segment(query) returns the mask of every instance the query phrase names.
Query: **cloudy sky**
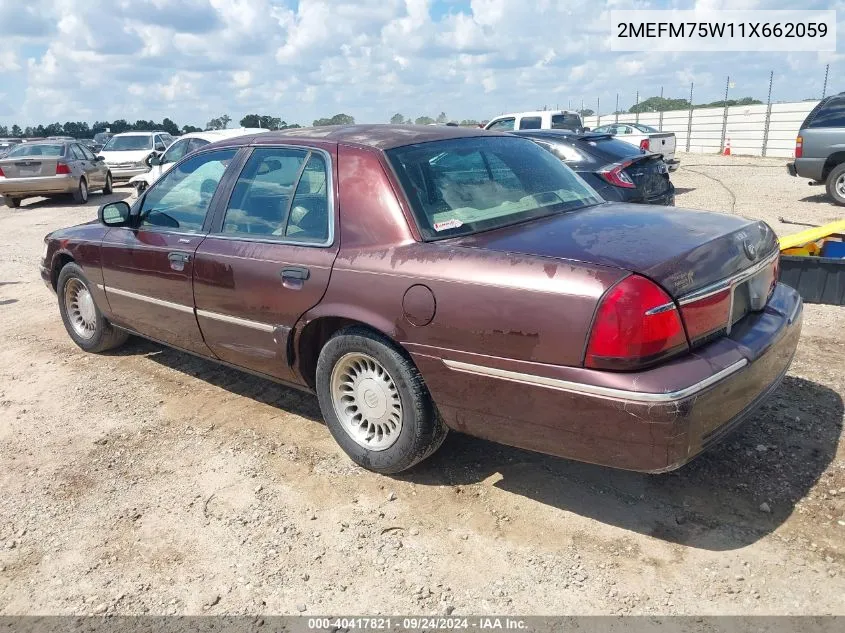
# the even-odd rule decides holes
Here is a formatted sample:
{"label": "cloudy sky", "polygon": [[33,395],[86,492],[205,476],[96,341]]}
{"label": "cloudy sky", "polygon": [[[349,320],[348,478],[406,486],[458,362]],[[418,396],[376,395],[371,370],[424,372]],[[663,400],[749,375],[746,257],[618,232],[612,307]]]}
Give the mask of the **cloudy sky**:
{"label": "cloudy sky", "polygon": [[795,8],[794,1],[694,0],[95,0],[0,0],[0,124],[27,125],[57,121],[172,118],[179,124],[204,125],[210,118],[228,113],[236,123],[246,113],[269,114],[306,125],[314,119],[344,111],[360,122],[386,122],[394,112],[415,117],[446,112],[451,119],[486,119],[503,112],[557,106],[592,107],[600,97],[602,113],[614,110],[616,92],[624,109],[633,104],[637,89],[642,97],[658,94],[662,85],[666,96],[687,97],[690,81],[695,81],[695,102],[708,102],[721,98],[727,73],[736,84],[731,96],[752,96],[765,100],[770,69],[775,71],[773,98],[782,102],[819,96],[826,62],[831,64],[829,92],[845,90],[845,0],[804,1],[801,8],[838,9],[839,53],[614,53],[610,51],[610,8]]}

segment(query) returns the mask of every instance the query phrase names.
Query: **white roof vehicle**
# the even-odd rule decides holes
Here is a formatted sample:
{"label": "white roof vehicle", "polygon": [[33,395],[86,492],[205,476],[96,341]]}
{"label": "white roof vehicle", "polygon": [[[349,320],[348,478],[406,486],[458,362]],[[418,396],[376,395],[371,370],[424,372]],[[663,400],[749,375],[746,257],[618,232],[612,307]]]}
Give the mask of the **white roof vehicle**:
{"label": "white roof vehicle", "polygon": [[217,141],[249,134],[263,133],[270,130],[263,128],[234,128],[236,129],[213,130],[183,134],[174,142],[167,149],[160,157],[150,157],[148,161],[150,171],[130,178],[129,183],[135,187],[138,195],[156,181],[186,155],[206,145]]}
{"label": "white roof vehicle", "polygon": [[133,131],[117,134],[109,139],[98,154],[103,157],[115,181],[130,179],[134,176],[146,172],[148,168],[147,159],[154,154],[165,151],[173,141],[171,135],[163,131]]}
{"label": "white roof vehicle", "polygon": [[505,131],[539,129],[563,129],[578,132],[584,131],[582,119],[578,112],[565,110],[543,110],[506,114],[493,118],[485,125],[483,129],[498,131]]}
{"label": "white roof vehicle", "polygon": [[594,128],[592,132],[610,134],[621,140],[639,147],[642,151],[662,154],[664,162],[667,166],[670,172],[676,171],[681,163],[675,158],[676,140],[675,134],[670,132],[661,132],[653,127],[638,123],[614,123]]}

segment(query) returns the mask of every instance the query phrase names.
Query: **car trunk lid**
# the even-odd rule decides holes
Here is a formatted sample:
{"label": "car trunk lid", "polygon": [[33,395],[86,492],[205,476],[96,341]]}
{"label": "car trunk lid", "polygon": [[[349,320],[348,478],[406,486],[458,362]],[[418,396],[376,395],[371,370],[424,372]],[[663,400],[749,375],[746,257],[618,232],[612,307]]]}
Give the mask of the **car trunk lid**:
{"label": "car trunk lid", "polygon": [[31,156],[33,157],[6,158],[0,159],[0,167],[7,178],[22,178],[33,177],[52,176],[56,174],[57,158],[46,157],[42,156]]}
{"label": "car trunk lid", "polygon": [[778,252],[776,237],[768,225],[734,216],[692,210],[619,203],[607,203],[499,229],[450,239],[443,242],[457,246],[574,260],[624,269],[655,280],[676,300],[733,277]]}
{"label": "car trunk lid", "polygon": [[633,160],[631,165],[624,169],[645,199],[663,195],[670,189],[670,182],[667,169],[659,155],[655,154]]}

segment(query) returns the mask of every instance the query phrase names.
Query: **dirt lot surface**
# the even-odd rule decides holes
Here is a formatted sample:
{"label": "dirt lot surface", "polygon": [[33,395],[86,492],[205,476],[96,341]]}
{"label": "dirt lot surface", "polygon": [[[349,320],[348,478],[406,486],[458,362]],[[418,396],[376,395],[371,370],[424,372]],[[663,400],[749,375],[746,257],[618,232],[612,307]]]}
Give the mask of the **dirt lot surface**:
{"label": "dirt lot surface", "polygon": [[[451,434],[438,454],[403,477],[384,477],[356,468],[337,447],[321,421],[315,398],[137,339],[112,355],[88,356],[73,345],[63,328],[54,298],[38,277],[43,234],[55,228],[92,219],[103,197],[95,194],[84,208],[64,201],[29,200],[19,210],[0,209],[0,602],[2,614],[438,613],[845,614],[845,451],[842,439],[845,350],[845,309],[807,305],[802,342],[791,371],[779,391],[749,423],[721,445],[675,474],[644,476],[565,461]],[[844,215],[801,180],[787,176],[781,161],[682,154],[683,167],[675,176],[679,206],[719,209],[770,221],[781,234],[800,229],[777,223],[777,216],[818,223]],[[129,189],[118,189],[112,198],[127,197]]]}

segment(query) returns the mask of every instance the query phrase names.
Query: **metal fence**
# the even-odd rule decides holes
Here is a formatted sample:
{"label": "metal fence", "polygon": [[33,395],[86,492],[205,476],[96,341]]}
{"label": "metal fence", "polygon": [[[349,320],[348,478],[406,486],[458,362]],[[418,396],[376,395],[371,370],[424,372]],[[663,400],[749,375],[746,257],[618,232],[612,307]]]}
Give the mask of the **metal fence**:
{"label": "metal fence", "polygon": [[715,153],[724,151],[725,146],[729,141],[732,154],[778,157],[793,157],[795,141],[800,125],[818,101],[802,101],[798,102],[728,107],[700,108],[686,110],[632,114],[610,114],[584,117],[585,126],[592,128],[617,122],[624,123],[639,123],[655,127],[660,130],[675,133],[678,151],[698,153]]}

